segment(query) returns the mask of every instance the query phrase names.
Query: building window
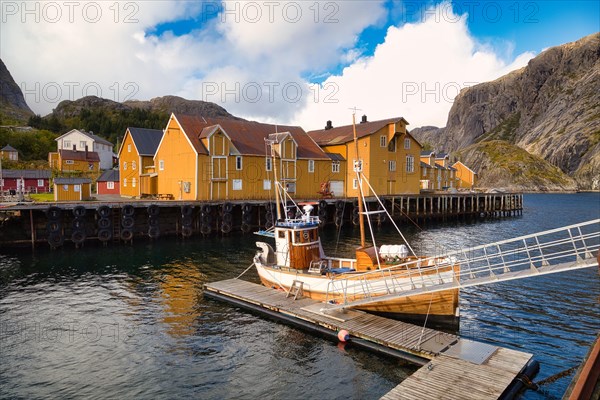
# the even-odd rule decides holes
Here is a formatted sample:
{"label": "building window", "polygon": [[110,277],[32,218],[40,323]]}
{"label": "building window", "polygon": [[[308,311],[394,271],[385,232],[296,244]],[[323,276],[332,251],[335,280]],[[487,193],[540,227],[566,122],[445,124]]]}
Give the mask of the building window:
{"label": "building window", "polygon": [[410,173],[414,172],[414,158],[412,155],[408,155],[406,158],[406,170],[409,174]]}
{"label": "building window", "polygon": [[407,137],[404,141],[404,149],[410,149],[411,144],[411,140],[408,138]]}
{"label": "building window", "polygon": [[335,161],[333,162],[332,163],[332,173],[339,173],[340,171],[340,165],[339,161]]}
{"label": "building window", "polygon": [[287,193],[295,193],[296,191],[296,183],[294,182],[289,182],[285,185]]}
{"label": "building window", "polygon": [[37,186],[39,187],[43,187],[44,185],[44,180],[42,179],[38,179],[37,182]]}
{"label": "building window", "polygon": [[71,145],[71,144],[70,140],[66,140],[64,141],[63,142],[63,149],[70,149]]}
{"label": "building window", "polygon": [[380,136],[380,147],[386,147],[387,145],[387,137],[385,136]]}
{"label": "building window", "polygon": [[127,163],[125,160],[123,163],[123,170],[127,170]]}
{"label": "building window", "polygon": [[396,161],[394,160],[390,160],[388,164],[389,164],[389,171],[392,172],[396,171]]}
{"label": "building window", "polygon": [[74,164],[74,161],[72,160],[67,160],[66,159],[65,164],[70,165]]}
{"label": "building window", "polygon": [[63,185],[63,191],[68,191],[69,190],[69,186],[67,185]]}
{"label": "building window", "polygon": [[264,180],[263,181],[263,190],[271,190],[271,180],[266,179]]}
{"label": "building window", "polygon": [[427,169],[423,167],[422,169],[422,173],[423,177],[426,177],[427,173]]}
{"label": "building window", "polygon": [[94,165],[93,163],[89,163],[88,165],[88,169],[91,171],[95,170],[94,169]]}
{"label": "building window", "polygon": [[232,187],[234,191],[238,191],[242,190],[242,180],[240,179],[236,179],[232,180]]}
{"label": "building window", "polygon": [[389,143],[388,146],[388,151],[391,152],[396,152],[396,145],[397,141],[395,136]]}
{"label": "building window", "polygon": [[136,182],[137,184],[136,178],[132,178],[132,187],[136,187]]}
{"label": "building window", "polygon": [[107,189],[112,189],[110,190],[114,189],[114,182],[110,181],[108,182],[107,183]]}
{"label": "building window", "polygon": [[9,155],[9,159],[15,161],[19,160],[18,159],[18,153],[14,152],[10,152]]}
{"label": "building window", "polygon": [[159,160],[159,170],[162,170],[160,171],[164,170],[165,166],[164,168],[164,160]]}
{"label": "building window", "polygon": [[236,156],[236,170],[242,170],[243,165],[242,164],[242,157],[240,156]]}
{"label": "building window", "polygon": [[86,146],[86,142],[84,141],[80,141],[80,149],[83,150],[84,150]]}
{"label": "building window", "polygon": [[74,185],[74,192],[80,192],[81,190],[81,185]]}
{"label": "building window", "polygon": [[132,163],[132,170],[136,170],[136,163],[134,160]]}
{"label": "building window", "polygon": [[353,181],[353,189],[358,189],[358,179],[354,178]]}
{"label": "building window", "polygon": [[272,158],[268,157],[267,157],[265,161],[266,172],[267,171],[272,171]]}
{"label": "building window", "polygon": [[131,152],[131,144],[128,144],[127,149],[128,152]]}
{"label": "building window", "polygon": [[127,178],[124,178],[123,181],[123,186],[126,187],[127,187]]}
{"label": "building window", "polygon": [[308,172],[310,173],[314,173],[314,160],[308,160]]}

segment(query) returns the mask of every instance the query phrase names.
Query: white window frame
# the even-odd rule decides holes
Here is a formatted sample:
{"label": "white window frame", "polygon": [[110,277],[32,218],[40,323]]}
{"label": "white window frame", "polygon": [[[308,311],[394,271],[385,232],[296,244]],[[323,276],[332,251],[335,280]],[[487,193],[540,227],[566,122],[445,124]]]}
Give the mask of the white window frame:
{"label": "white window frame", "polygon": [[389,160],[388,164],[388,168],[390,172],[395,172],[396,170],[396,161],[394,160]]}
{"label": "white window frame", "polygon": [[136,187],[137,182],[136,178],[132,178],[132,187]]}
{"label": "white window frame", "polygon": [[63,149],[69,149],[70,151],[71,147],[71,141],[69,140],[64,140],[63,143]]}
{"label": "white window frame", "polygon": [[380,147],[384,147],[383,148],[387,147],[387,136],[383,135],[381,135],[380,138]]}
{"label": "white window frame", "polygon": [[310,173],[314,173],[314,168],[315,164],[314,160],[308,160],[308,172]]}
{"label": "white window frame", "polygon": [[267,179],[264,179],[263,182],[263,190],[265,190],[270,191],[272,186],[271,184],[271,180]]}
{"label": "white window frame", "polygon": [[265,160],[265,168],[267,172],[273,171],[272,170],[272,159],[271,157],[267,157]]}
{"label": "white window frame", "polygon": [[404,143],[404,149],[410,149],[411,147],[411,142],[410,138],[405,138]]}
{"label": "white window frame", "polygon": [[74,164],[74,160],[65,160],[65,164],[69,165],[73,165]]}
{"label": "white window frame", "polygon": [[340,162],[338,161],[333,161],[332,164],[332,173],[339,173],[340,171]]}
{"label": "white window frame", "polygon": [[44,180],[42,179],[38,179],[37,182],[37,186],[39,187],[43,187],[44,185]]}
{"label": "white window frame", "polygon": [[86,144],[87,144],[86,141],[80,141],[81,150],[85,150]]}
{"label": "white window frame", "polygon": [[126,187],[127,187],[127,178],[124,178],[123,181],[123,186]]}
{"label": "white window frame", "polygon": [[13,161],[17,161],[18,159],[18,153],[16,152],[10,152],[9,155],[9,159]]}
{"label": "white window frame", "polygon": [[132,170],[136,170],[136,166],[137,167],[135,160],[134,162],[133,160],[131,166]]}
{"label": "white window frame", "polygon": [[131,151],[131,144],[128,144],[127,147],[128,152],[130,153]]}
{"label": "white window frame", "polygon": [[236,170],[242,170],[243,168],[243,163],[242,156],[236,156]]}
{"label": "white window frame", "polygon": [[353,189],[358,189],[358,180],[359,179],[355,178],[353,180]]}
{"label": "white window frame", "polygon": [[63,186],[63,191],[68,191],[69,189],[69,185],[65,184]]}
{"label": "white window frame", "polygon": [[409,173],[413,173],[414,171],[414,157],[411,155],[407,155],[406,158],[406,172]]}
{"label": "white window frame", "polygon": [[114,189],[114,182],[112,181],[107,181],[106,184],[107,185],[107,189],[112,189],[110,190]]}
{"label": "white window frame", "polygon": [[127,170],[127,163],[125,160],[123,163],[123,170]]}
{"label": "white window frame", "polygon": [[165,169],[164,160],[159,160],[159,170],[162,171]]}
{"label": "white window frame", "polygon": [[74,187],[74,192],[79,193],[77,192],[81,192],[81,185],[79,184],[75,184]]}
{"label": "white window frame", "polygon": [[243,188],[243,183],[242,179],[233,179],[232,182],[232,190],[237,191],[241,191]]}

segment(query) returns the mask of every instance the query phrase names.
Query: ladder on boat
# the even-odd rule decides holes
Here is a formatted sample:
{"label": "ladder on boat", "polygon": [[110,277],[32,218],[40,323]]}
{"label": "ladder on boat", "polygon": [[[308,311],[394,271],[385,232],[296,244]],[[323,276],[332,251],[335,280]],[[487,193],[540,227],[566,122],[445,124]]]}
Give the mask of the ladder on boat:
{"label": "ladder on boat", "polygon": [[286,299],[287,298],[291,296],[294,296],[294,300],[297,300],[298,297],[302,298],[303,296],[303,286],[304,282],[298,280],[294,280],[289,290],[286,295]]}
{"label": "ladder on boat", "polygon": [[479,246],[461,249],[432,257],[425,258],[354,276],[352,278],[336,281],[337,293],[344,293],[344,301],[327,309],[331,310],[354,307],[397,298],[432,293],[447,290],[471,287],[591,267],[598,265],[600,246],[600,219]]}

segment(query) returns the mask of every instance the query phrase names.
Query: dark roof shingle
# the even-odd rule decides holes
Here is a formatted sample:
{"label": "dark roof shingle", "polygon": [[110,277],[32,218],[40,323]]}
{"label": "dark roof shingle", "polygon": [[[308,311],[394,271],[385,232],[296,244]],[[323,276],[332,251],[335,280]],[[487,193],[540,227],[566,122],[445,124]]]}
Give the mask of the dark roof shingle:
{"label": "dark roof shingle", "polygon": [[91,180],[87,178],[55,178],[54,181],[55,184],[61,184],[59,185],[68,184],[82,184],[91,183]]}
{"label": "dark roof shingle", "polygon": [[[308,132],[308,135],[318,144],[322,146],[348,143],[353,140],[353,126],[351,125],[344,126],[328,129],[316,130]],[[408,124],[404,118],[400,117],[388,119],[356,124],[356,130],[357,138],[359,138],[373,134],[389,124],[403,121]]]}
{"label": "dark roof shingle", "polygon": [[107,170],[103,172],[101,176],[97,179],[97,182],[119,182],[119,170],[115,170],[113,169],[111,170]]}
{"label": "dark roof shingle", "polygon": [[89,152],[83,151],[77,151],[60,149],[59,151],[61,159],[66,160],[72,160],[92,162],[99,162],[100,160],[99,156],[97,152],[87,151]]}
{"label": "dark roof shingle", "polygon": [[51,171],[47,170],[10,170],[2,169],[2,178],[12,179],[10,178],[40,179],[49,179],[51,176]]}
{"label": "dark roof shingle", "polygon": [[163,130],[148,129],[144,128],[128,127],[128,129],[134,142],[140,156],[154,156],[161,140],[163,135]]}

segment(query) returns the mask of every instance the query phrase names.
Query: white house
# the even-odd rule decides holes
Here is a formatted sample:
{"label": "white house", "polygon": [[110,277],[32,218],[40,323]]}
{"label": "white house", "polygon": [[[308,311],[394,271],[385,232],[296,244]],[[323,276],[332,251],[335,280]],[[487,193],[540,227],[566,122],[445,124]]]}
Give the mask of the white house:
{"label": "white house", "polygon": [[92,133],[81,130],[74,129],[57,138],[57,150],[77,150],[82,151],[86,150],[86,145],[88,150],[98,153],[100,160],[100,169],[111,169],[113,166],[113,158],[115,155],[113,152],[113,144],[106,140]]}

